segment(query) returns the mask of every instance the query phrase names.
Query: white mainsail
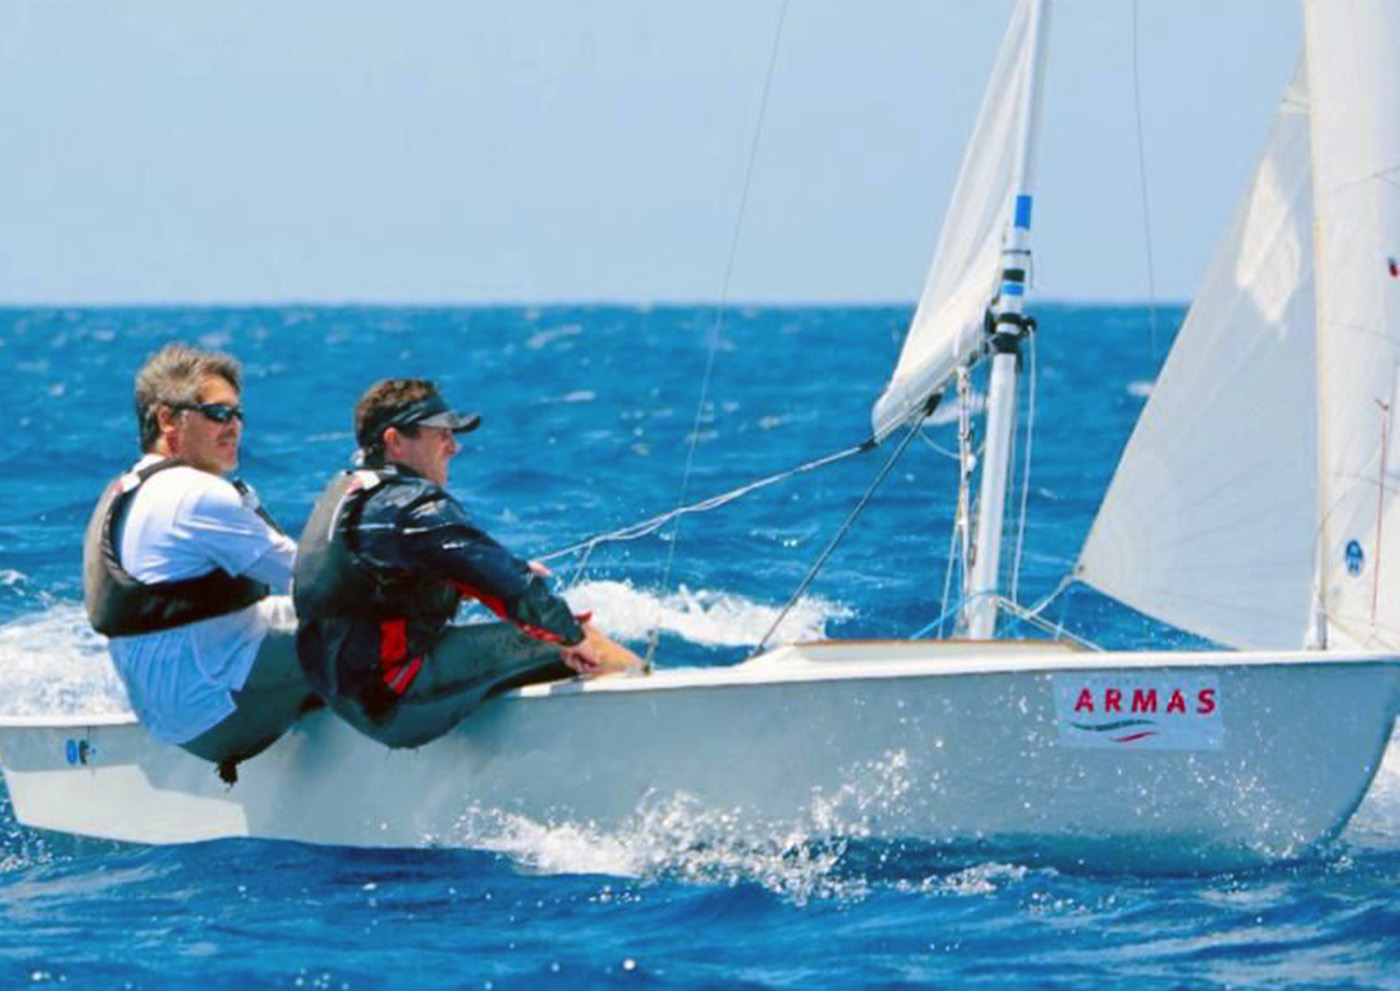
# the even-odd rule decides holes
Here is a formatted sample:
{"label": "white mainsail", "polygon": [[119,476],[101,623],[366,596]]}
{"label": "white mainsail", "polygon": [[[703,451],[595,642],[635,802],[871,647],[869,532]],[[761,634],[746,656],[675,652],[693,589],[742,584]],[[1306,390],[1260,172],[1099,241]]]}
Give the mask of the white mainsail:
{"label": "white mainsail", "polygon": [[997,293],[1001,275],[1003,242],[1012,228],[1017,195],[1031,193],[1038,95],[1042,82],[1038,49],[1046,39],[1044,0],[1020,0],[1009,23],[947,211],[933,263],[891,381],[873,409],[873,434],[880,440],[917,413],[934,393],[942,389],[956,370],[982,344],[984,315]]}
{"label": "white mainsail", "polygon": [[1204,282],[1122,458],[1083,551],[1076,573],[1081,580],[1155,618],[1230,646],[1252,650],[1301,647],[1311,612],[1317,520],[1317,411],[1307,82],[1301,67],[1282,102],[1250,188],[1220,244]]}
{"label": "white mainsail", "polygon": [[1400,648],[1400,519],[1396,496],[1400,489],[1400,421],[1397,417],[1397,376],[1400,372],[1400,112],[1400,0],[1310,0],[1305,5],[1308,72],[1313,111],[1314,206],[1317,219],[1317,257],[1321,535],[1318,545],[1318,581],[1330,647]]}

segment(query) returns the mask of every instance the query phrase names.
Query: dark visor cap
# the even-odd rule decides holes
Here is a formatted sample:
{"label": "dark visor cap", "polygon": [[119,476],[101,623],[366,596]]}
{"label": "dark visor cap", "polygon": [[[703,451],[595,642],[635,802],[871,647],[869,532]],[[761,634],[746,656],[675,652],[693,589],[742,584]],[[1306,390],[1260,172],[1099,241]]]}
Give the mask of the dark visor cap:
{"label": "dark visor cap", "polygon": [[385,413],[365,425],[363,432],[357,439],[361,447],[368,447],[380,439],[384,430],[390,427],[400,428],[425,426],[446,428],[455,433],[469,432],[478,428],[481,422],[480,414],[453,411],[439,394],[434,393],[419,400]]}

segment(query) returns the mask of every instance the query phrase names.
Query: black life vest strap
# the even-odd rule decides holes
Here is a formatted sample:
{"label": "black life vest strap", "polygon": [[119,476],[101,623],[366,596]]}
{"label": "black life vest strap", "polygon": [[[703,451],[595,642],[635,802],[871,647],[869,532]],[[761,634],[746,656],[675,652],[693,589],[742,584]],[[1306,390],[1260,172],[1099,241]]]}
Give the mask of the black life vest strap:
{"label": "black life vest strap", "polygon": [[286,531],[279,525],[262,503],[255,490],[247,483],[240,478],[235,478],[230,481],[246,505],[276,532],[285,535]]}

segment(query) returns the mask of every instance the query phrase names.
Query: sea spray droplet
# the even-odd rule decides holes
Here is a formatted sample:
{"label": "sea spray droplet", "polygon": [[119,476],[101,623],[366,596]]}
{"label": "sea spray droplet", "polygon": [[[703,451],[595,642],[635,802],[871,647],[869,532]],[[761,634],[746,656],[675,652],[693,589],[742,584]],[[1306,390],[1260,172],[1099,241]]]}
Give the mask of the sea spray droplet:
{"label": "sea spray droplet", "polygon": [[[688,883],[731,885],[741,880],[751,881],[799,906],[815,898],[857,899],[865,894],[865,880],[833,874],[845,844],[814,839],[823,830],[813,822],[844,820],[849,802],[869,803],[889,788],[883,783],[845,791],[810,811],[811,820],[774,822],[750,820],[741,810],[708,808],[686,793],[644,798],[635,814],[612,830],[591,823],[540,823],[521,815],[477,808],[460,818],[453,832],[453,841],[509,856],[533,873],[599,874],[655,880],[663,877]],[[640,902],[641,898],[634,890],[604,883],[588,900],[594,904]],[[866,773],[863,765],[851,768],[854,775]],[[857,820],[866,813],[858,809],[850,814]]]}
{"label": "sea spray droplet", "polygon": [[629,972],[633,971],[638,967],[636,960],[630,957],[623,960],[622,965],[623,970]]}

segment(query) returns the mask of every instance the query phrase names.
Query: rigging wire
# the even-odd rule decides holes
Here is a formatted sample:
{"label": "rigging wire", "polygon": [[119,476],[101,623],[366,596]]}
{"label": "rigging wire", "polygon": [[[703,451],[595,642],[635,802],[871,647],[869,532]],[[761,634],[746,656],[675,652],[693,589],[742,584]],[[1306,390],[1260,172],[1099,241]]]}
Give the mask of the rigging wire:
{"label": "rigging wire", "polygon": [[1026,336],[1028,357],[1027,390],[1027,411],[1022,456],[1022,475],[1017,536],[1013,558],[1011,579],[1009,585],[1011,600],[1019,600],[1019,581],[1027,526],[1033,443],[1036,412],[1037,358],[1035,333]]}
{"label": "rigging wire", "polygon": [[[872,450],[878,445],[872,436],[861,443],[744,484],[727,491],[615,530],[593,535],[538,557],[540,561],[545,562],[583,551],[584,563],[596,547],[604,543],[632,541],[653,534],[669,522],[683,515],[696,514],[718,508],[761,489],[794,477],[838,462],[852,456]],[[578,576],[576,568],[576,578],[569,584],[575,584]]]}
{"label": "rigging wire", "polygon": [[[960,559],[960,531],[956,523],[950,530],[949,543],[941,603],[940,619],[936,621],[936,639],[944,639],[943,620],[949,616],[949,603],[952,593],[954,576]],[[960,594],[958,600],[960,605],[962,598]]]}
{"label": "rigging wire", "polygon": [[[706,409],[715,358],[721,333],[727,316],[728,296],[761,136],[789,0],[782,0],[763,85],[759,111],[753,134],[737,213],[731,237],[718,309],[707,338],[707,355],[693,425],[689,438],[681,483],[676,500],[677,508],[684,503],[688,494],[695,456]],[[668,588],[681,532],[681,514],[675,514],[676,522],[670,536],[661,582],[661,589]],[[644,664],[646,670],[651,670],[659,641],[660,623],[659,619],[648,634],[648,643]]]}
{"label": "rigging wire", "polygon": [[1154,367],[1158,357],[1157,306],[1155,286],[1155,270],[1153,253],[1145,147],[1142,118],[1139,63],[1139,12],[1140,0],[1134,0],[1132,11],[1132,64],[1134,109],[1142,210],[1149,299],[1148,299],[1151,357]]}
{"label": "rigging wire", "polygon": [[910,425],[904,438],[885,463],[871,484],[826,547],[818,557],[802,581],[782,609],[755,649],[753,657],[762,652],[785,618],[802,596],[840,543],[850,530],[854,523],[919,431],[920,424],[916,422]]}
{"label": "rigging wire", "polygon": [[[1068,616],[1071,594],[1065,594],[1061,604],[1059,615],[1056,624],[1056,637],[1058,638],[1065,628]],[[1067,592],[1072,592],[1075,582],[1072,571],[1061,583],[1061,589]],[[1059,595],[1059,590],[1052,594]]]}
{"label": "rigging wire", "polygon": [[[971,478],[983,452],[973,450],[974,434],[972,419],[972,408],[974,396],[971,370],[966,366],[959,366],[956,375],[956,386],[958,398],[958,445],[957,458],[959,466],[958,488],[942,602],[943,617],[948,616],[948,606],[955,569],[958,574],[959,601],[966,594],[969,564],[972,552],[972,525]],[[938,624],[938,636],[943,637],[943,625],[941,617]]]}

